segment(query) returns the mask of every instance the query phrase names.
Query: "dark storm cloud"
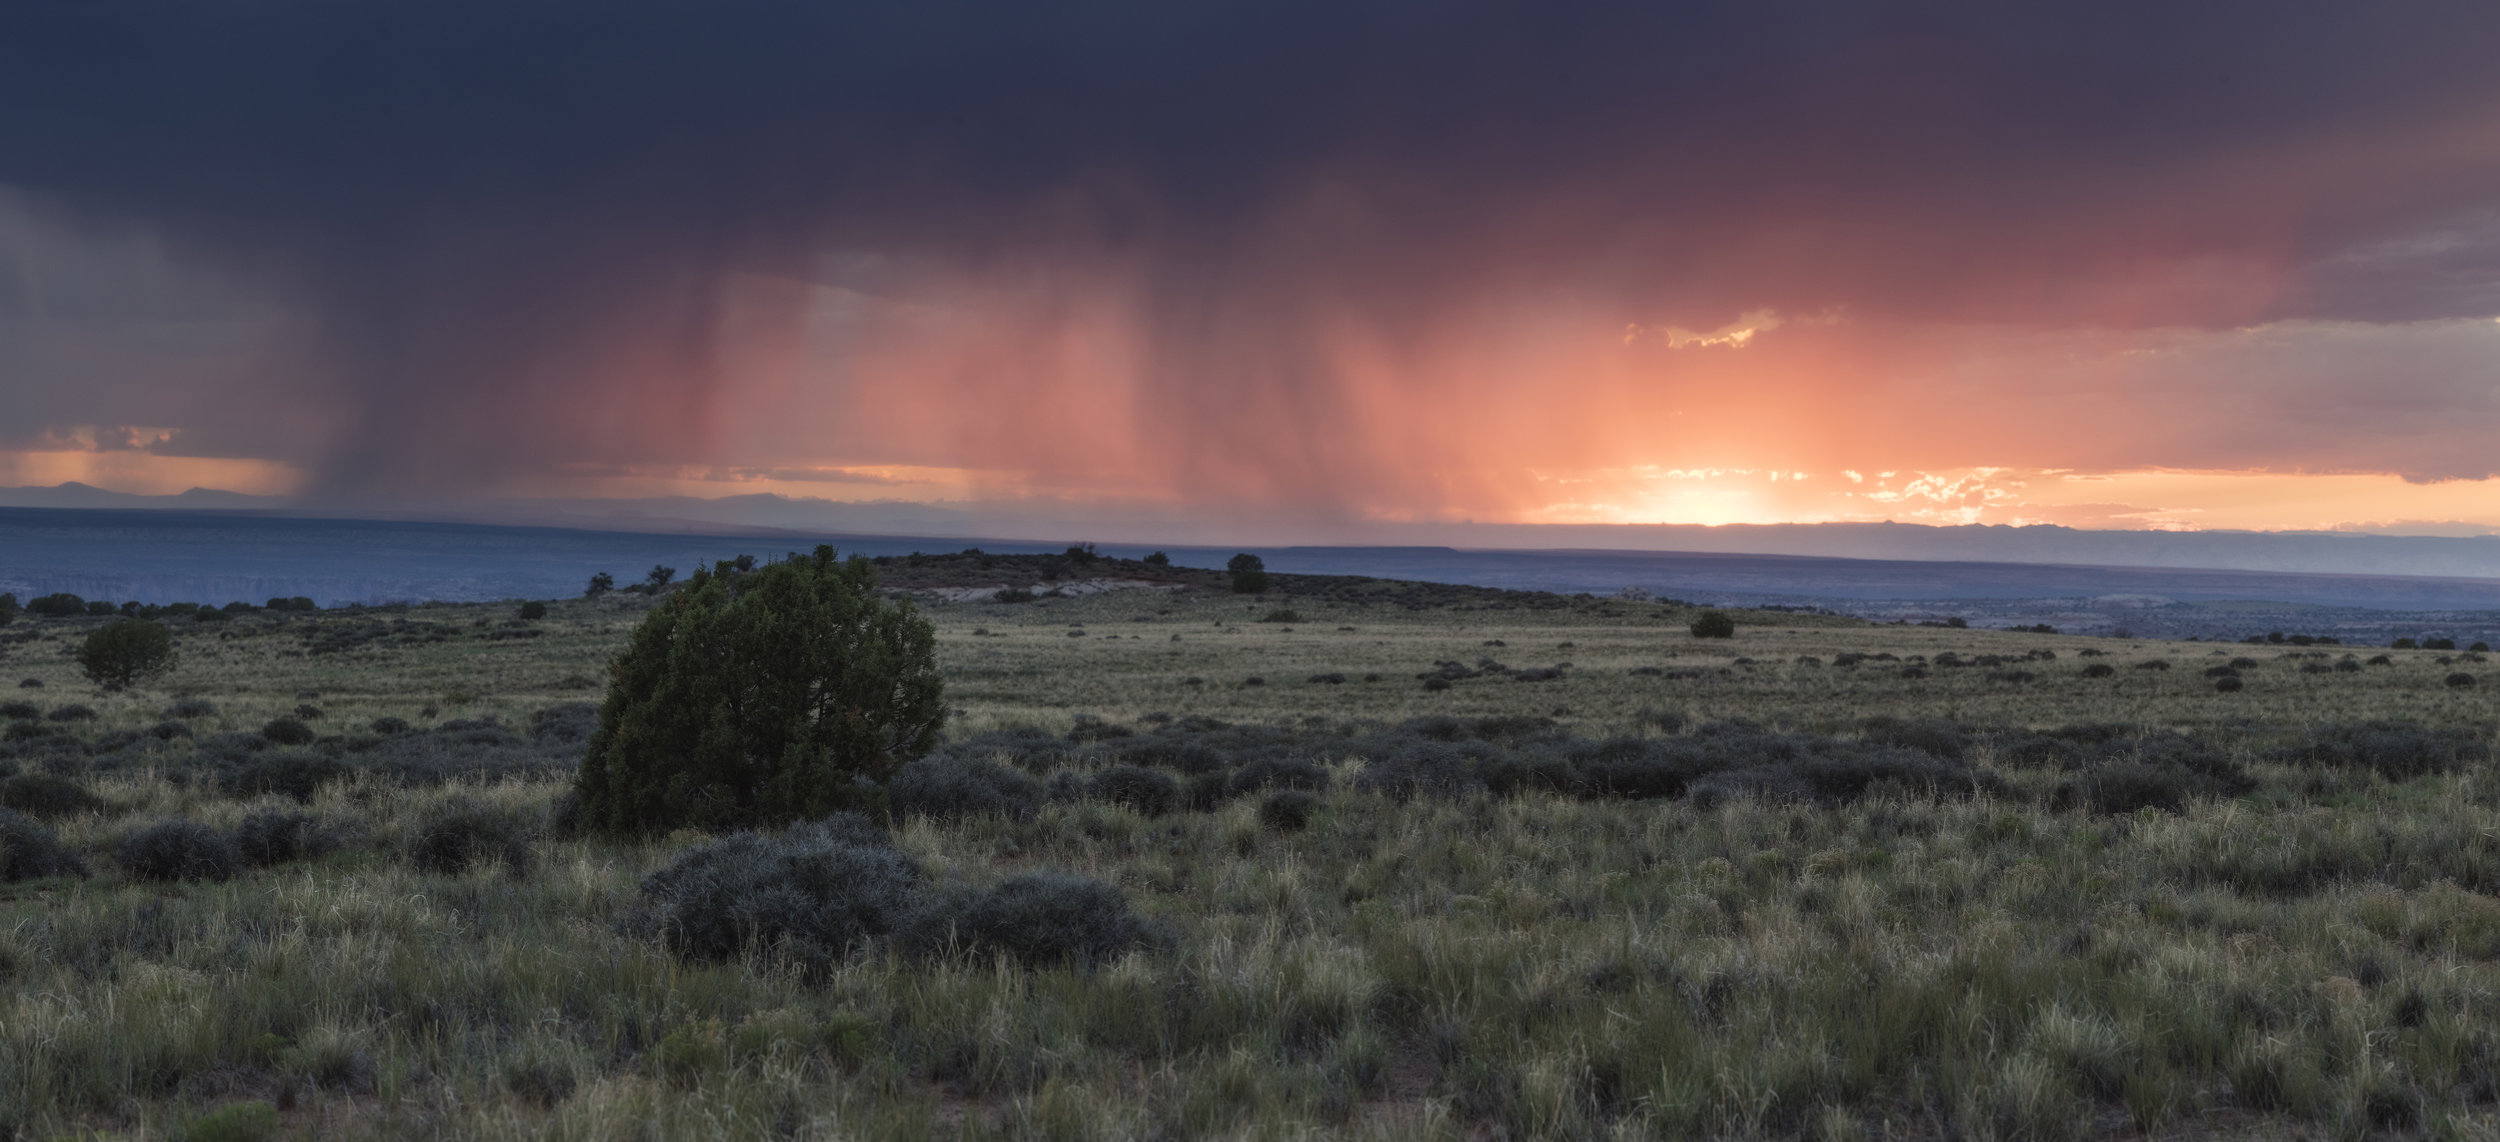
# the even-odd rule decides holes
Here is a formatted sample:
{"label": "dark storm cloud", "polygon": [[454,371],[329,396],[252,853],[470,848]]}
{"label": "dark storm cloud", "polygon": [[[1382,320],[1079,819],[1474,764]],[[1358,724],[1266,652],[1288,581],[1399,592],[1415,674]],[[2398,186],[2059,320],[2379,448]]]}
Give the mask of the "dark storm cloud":
{"label": "dark storm cloud", "polygon": [[[1753,307],[1958,321],[2226,325],[2293,316],[2396,320],[2489,313],[2500,269],[2487,213],[2500,201],[2500,8],[2487,3],[1722,3],[820,3],[474,0],[35,0],[14,6],[0,44],[0,181],[81,225],[138,227],[192,256],[280,291],[318,326],[305,368],[329,380],[343,412],[319,464],[334,489],[484,483],[546,461],[704,459],[727,275],[836,278],[873,292],[929,267],[1116,263],[1143,277],[1160,364],[1182,389],[1255,344],[1269,379],[1320,374],[1299,331],[1320,307],[1354,307],[1385,328],[1427,324],[1466,291],[1543,290],[1634,319],[1711,326]],[[865,256],[866,272],[827,269],[829,251]]]}

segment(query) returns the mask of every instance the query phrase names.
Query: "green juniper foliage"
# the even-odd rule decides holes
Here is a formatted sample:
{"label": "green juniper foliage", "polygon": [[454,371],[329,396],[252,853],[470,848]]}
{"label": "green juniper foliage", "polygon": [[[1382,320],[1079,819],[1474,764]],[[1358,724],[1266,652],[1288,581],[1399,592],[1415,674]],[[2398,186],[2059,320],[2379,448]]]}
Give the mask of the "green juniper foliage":
{"label": "green juniper foliage", "polygon": [[124,619],[96,629],[85,638],[76,656],[87,679],[107,688],[124,688],[141,679],[163,672],[172,666],[175,654],[170,633],[159,623],[140,619]]}
{"label": "green juniper foliage", "polygon": [[702,572],[646,618],[612,667],[612,682],[579,776],[583,827],[612,835],[779,824],[848,809],[874,808],[882,798],[881,784],[935,745],[944,710],[932,628],[907,601],[888,601],[876,594],[873,570],[863,557],[838,562],[830,546],[743,575]]}

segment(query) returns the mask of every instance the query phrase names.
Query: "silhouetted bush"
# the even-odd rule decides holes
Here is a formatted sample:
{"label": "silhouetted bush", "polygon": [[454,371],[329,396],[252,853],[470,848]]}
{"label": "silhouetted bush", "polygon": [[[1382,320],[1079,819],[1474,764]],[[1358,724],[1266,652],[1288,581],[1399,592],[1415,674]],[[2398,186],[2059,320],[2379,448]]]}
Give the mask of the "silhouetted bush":
{"label": "silhouetted bush", "polygon": [[518,608],[517,617],[523,621],[536,621],[544,619],[548,613],[547,604],[541,601],[529,601],[524,603]]}
{"label": "silhouetted bush", "polygon": [[45,617],[74,617],[86,614],[86,601],[76,595],[67,593],[56,593],[30,599],[23,609],[29,614]]}
{"label": "silhouetted bush", "polygon": [[1227,565],[1230,590],[1235,593],[1246,594],[1264,593],[1269,588],[1269,579],[1262,560],[1259,556],[1248,553],[1239,553],[1229,559]]}
{"label": "silhouetted bush", "polygon": [[107,804],[73,779],[48,774],[22,773],[0,781],[0,807],[46,818],[66,816],[103,809]]}
{"label": "silhouetted bush", "polygon": [[1028,966],[1070,962],[1090,966],[1129,950],[1156,944],[1158,933],[1132,913],[1124,894],[1114,886],[1082,876],[1042,872],[1017,875],[987,889],[956,888],[938,893],[917,909],[897,936],[903,951],[924,956],[960,954],[977,959],[1003,953]]}
{"label": "silhouetted bush", "polygon": [[1042,801],[1042,784],[1033,777],[991,761],[946,751],[905,764],[887,788],[891,806],[897,816],[919,815],[944,820],[981,816],[995,816],[1019,820],[1031,817]]}
{"label": "silhouetted bush", "polygon": [[53,877],[76,877],[86,875],[86,867],[80,859],[61,844],[53,831],[35,820],[13,810],[0,809],[0,883],[15,883],[20,881]]}
{"label": "silhouetted bush", "polygon": [[147,735],[162,741],[170,741],[195,737],[192,728],[184,721],[169,719],[157,722],[146,731]]}
{"label": "silhouetted bush", "polygon": [[688,850],[645,879],[623,926],[628,933],[661,940],[674,955],[703,963],[733,959],[751,950],[819,969],[889,933],[917,903],[920,869],[866,819],[849,814],[795,826],[780,835],[739,832]]}
{"label": "silhouetted bush", "polygon": [[32,703],[22,702],[0,703],[0,718],[15,720],[31,720],[41,718],[43,713],[40,707]]}
{"label": "silhouetted bush", "polygon": [[92,708],[82,704],[71,704],[55,708],[46,715],[46,719],[57,722],[89,722],[97,720],[99,714]]}
{"label": "silhouetted bush", "polygon": [[283,746],[297,746],[311,744],[318,736],[305,722],[291,717],[282,717],[271,720],[263,725],[259,731],[260,735],[275,744]]}
{"label": "silhouetted bush", "polygon": [[157,675],[171,668],[175,658],[171,634],[159,623],[130,617],[89,631],[75,656],[89,681],[112,690],[126,687],[143,678]]}
{"label": "silhouetted bush", "polygon": [[1142,561],[1148,565],[1162,567],[1170,565],[1170,559],[1167,553],[1160,551],[1154,551],[1145,556]]}
{"label": "silhouetted bush", "polygon": [[1300,831],[1305,828],[1321,806],[1321,799],[1313,793],[1298,789],[1279,789],[1265,796],[1258,807],[1258,818],[1268,828],[1284,832]]}
{"label": "silhouetted bush", "polygon": [[2474,675],[2466,672],[2455,672],[2447,675],[2443,680],[2443,684],[2451,688],[2463,689],[2473,687],[2477,681]]}
{"label": "silhouetted bush", "polygon": [[2278,763],[2373,771],[2390,780],[2403,780],[2424,775],[2453,772],[2492,760],[2491,745],[2477,732],[2459,729],[2442,729],[2385,720],[2362,723],[2325,725],[2312,729],[2303,742],[2274,751],[2268,758]]}
{"label": "silhouetted bush", "polygon": [[169,718],[188,719],[193,720],[214,717],[218,714],[217,708],[212,702],[198,698],[181,698],[162,712],[162,716]]}
{"label": "silhouetted bush", "polygon": [[322,856],[334,851],[338,845],[336,837],[311,815],[264,808],[247,815],[236,829],[235,839],[238,851],[254,867],[264,867]]}
{"label": "silhouetted bush", "polygon": [[1712,610],[1703,612],[1693,620],[1689,628],[1693,638],[1727,639],[1734,637],[1736,627],[1732,617],[1721,611]]}
{"label": "silhouetted bush", "polygon": [[812,556],[796,556],[753,572],[721,577],[704,571],[645,619],[612,669],[614,681],[579,772],[585,826],[610,835],[643,835],[684,825],[712,829],[816,817],[838,809],[882,807],[884,781],[935,746],[945,711],[931,625],[906,601],[881,597],[866,558],[836,561],[832,547],[820,546]]}
{"label": "silhouetted bush", "polygon": [[2085,666],[2081,675],[2086,678],[2104,678],[2113,676],[2116,672],[2115,667],[2105,663],[2093,663]]}
{"label": "silhouetted bush", "polygon": [[514,878],[525,876],[529,869],[530,830],[525,823],[509,813],[456,801],[422,823],[409,838],[407,853],[410,864],[420,871],[448,875],[460,875],[481,864],[500,860]]}
{"label": "silhouetted bush", "polygon": [[2218,692],[2226,693],[2237,692],[2244,688],[2244,682],[2237,674],[2219,677],[2214,684],[2214,689]]}
{"label": "silhouetted bush", "polygon": [[1178,807],[1181,798],[1178,783],[1169,775],[1156,770],[1133,765],[1120,764],[1107,767],[1093,774],[1086,784],[1086,795],[1092,799],[1126,806],[1145,816],[1161,816]]}
{"label": "silhouetted bush", "polygon": [[186,820],[168,820],[126,835],[116,848],[116,863],[132,878],[149,881],[221,881],[230,879],[244,869],[244,859],[232,835],[208,825]]}

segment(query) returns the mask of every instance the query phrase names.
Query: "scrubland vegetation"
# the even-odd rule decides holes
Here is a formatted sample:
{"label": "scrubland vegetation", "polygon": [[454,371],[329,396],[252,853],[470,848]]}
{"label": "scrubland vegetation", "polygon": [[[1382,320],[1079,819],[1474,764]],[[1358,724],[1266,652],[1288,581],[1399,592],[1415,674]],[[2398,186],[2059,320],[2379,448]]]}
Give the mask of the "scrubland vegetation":
{"label": "scrubland vegetation", "polygon": [[882,802],[785,828],[614,839],[584,824],[574,784],[614,659],[672,580],[550,604],[234,612],[226,622],[177,622],[164,670],[91,683],[78,651],[121,610],[23,616],[0,642],[0,1137],[1860,1138],[2489,1137],[2500,1132],[2500,699],[2474,651],[2115,641],[1730,611],[1730,631],[1682,606],[1266,575],[1268,593],[1234,592],[1239,573],[1158,569],[1147,585],[1069,598],[1017,563],[944,572],[1021,589],[1023,601],[923,601],[944,683],[945,742],[893,774]]}

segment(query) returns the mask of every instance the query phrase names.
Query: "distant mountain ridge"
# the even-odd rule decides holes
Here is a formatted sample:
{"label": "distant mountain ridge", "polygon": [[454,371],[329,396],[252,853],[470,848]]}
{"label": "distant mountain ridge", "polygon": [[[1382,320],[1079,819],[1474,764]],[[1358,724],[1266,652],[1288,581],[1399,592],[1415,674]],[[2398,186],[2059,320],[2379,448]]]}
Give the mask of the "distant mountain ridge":
{"label": "distant mountain ridge", "polygon": [[73,483],[50,487],[0,488],[0,508],[163,510],[263,513],[284,516],[551,527],[643,534],[716,535],[763,531],[1051,544],[1082,541],[1273,550],[1282,547],[1447,547],[1460,550],[1775,555],[1896,561],[2043,564],[2500,580],[2500,536],[2404,536],[2339,532],[2141,531],[2084,530],[2052,525],[1926,525],[1901,523],[1548,525],[1452,523],[1376,523],[1118,512],[1108,507],[1054,501],[935,504],[899,501],[836,501],[769,494],[589,500],[525,499],[402,504],[348,510],[295,499],[199,489],[165,496],[133,495]]}

